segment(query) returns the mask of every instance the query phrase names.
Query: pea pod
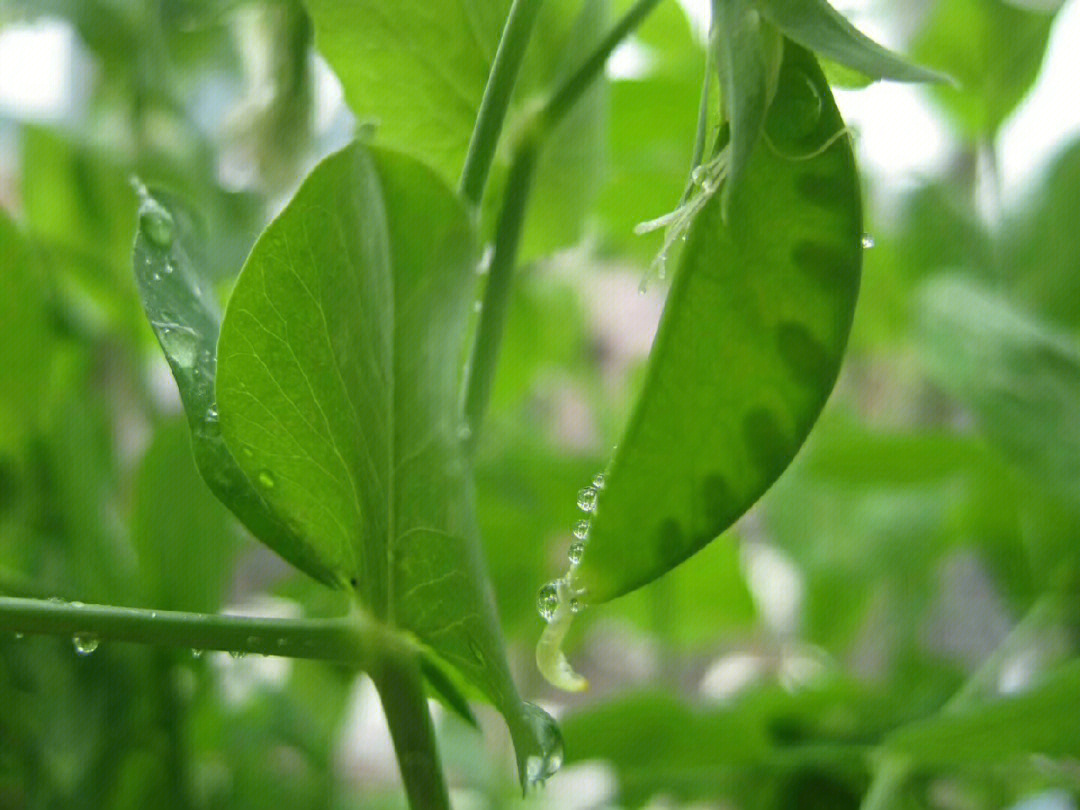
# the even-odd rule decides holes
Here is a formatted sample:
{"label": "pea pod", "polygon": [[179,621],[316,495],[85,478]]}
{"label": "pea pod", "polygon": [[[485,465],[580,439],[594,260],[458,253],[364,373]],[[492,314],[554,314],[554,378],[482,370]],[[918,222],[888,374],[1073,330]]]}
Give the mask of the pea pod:
{"label": "pea pod", "polygon": [[793,459],[819,415],[835,383],[851,326],[861,275],[862,208],[852,146],[820,68],[808,52],[788,40],[762,143],[751,155],[723,219],[718,194],[702,207],[692,224],[651,353],[644,387],[597,497],[587,542],[569,581],[587,603],[603,602],[638,588],[673,568],[724,531],[763,495]]}

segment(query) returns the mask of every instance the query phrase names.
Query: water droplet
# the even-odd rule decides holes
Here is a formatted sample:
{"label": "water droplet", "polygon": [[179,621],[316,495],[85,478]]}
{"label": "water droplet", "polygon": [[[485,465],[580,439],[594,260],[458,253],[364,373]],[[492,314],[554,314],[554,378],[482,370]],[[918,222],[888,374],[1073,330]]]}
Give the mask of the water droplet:
{"label": "water droplet", "polygon": [[581,490],[578,495],[577,502],[578,507],[583,511],[589,513],[595,511],[597,502],[597,491],[593,486],[588,486]]}
{"label": "water droplet", "polygon": [[579,612],[582,608],[582,605],[580,601],[577,597],[571,597],[568,601],[568,606],[571,612],[575,614]]}
{"label": "water droplet", "polygon": [[549,582],[540,588],[537,597],[537,608],[542,618],[546,621],[551,621],[555,614],[559,605],[559,590],[556,582]]}
{"label": "water droplet", "polygon": [[156,247],[163,250],[168,249],[172,244],[174,236],[174,223],[172,217],[164,207],[154,200],[148,198],[142,202],[139,213],[140,226],[149,241]]}
{"label": "water droplet", "polygon": [[265,488],[270,489],[274,487],[276,483],[276,480],[273,474],[267,470],[262,470],[257,475],[257,479],[260,485],[261,485]]}
{"label": "water droplet", "polygon": [[197,353],[198,343],[195,331],[187,327],[172,325],[161,325],[159,336],[165,352],[176,364],[184,368],[189,368],[194,364]]}
{"label": "water droplet", "polygon": [[568,558],[572,565],[576,565],[580,563],[585,549],[585,542],[581,540],[572,543],[568,550]]}
{"label": "water droplet", "polygon": [[174,268],[172,264],[168,262],[164,265],[163,272],[166,274],[170,274],[173,272]]}
{"label": "water droplet", "polygon": [[212,406],[206,411],[205,418],[207,422],[217,422],[219,419],[219,412],[215,406]]}
{"label": "water droplet", "polygon": [[152,273],[151,277],[152,281],[160,281],[161,279],[161,274],[156,271]]}
{"label": "water droplet", "polygon": [[21,640],[25,638],[25,634],[21,632],[16,632],[13,637],[17,640]]}
{"label": "water droplet", "polygon": [[246,653],[241,650],[230,650],[229,655],[234,659],[239,659],[245,657]]}
{"label": "water droplet", "polygon": [[584,540],[588,538],[590,527],[590,522],[586,519],[584,519],[579,521],[574,525],[573,532],[574,537],[580,540]]}
{"label": "water droplet", "polygon": [[864,233],[861,238],[861,245],[863,249],[868,250],[874,248],[876,243],[874,237],[868,233]]}
{"label": "water droplet", "polygon": [[532,728],[539,747],[539,752],[528,755],[525,764],[526,781],[529,786],[536,786],[552,776],[561,768],[564,760],[562,735],[554,720],[545,712],[535,704],[525,703],[524,708],[525,719]]}
{"label": "water droplet", "polygon": [[195,648],[192,648],[191,653],[193,658],[197,659],[201,658],[203,654],[203,650]]}
{"label": "water droplet", "polygon": [[81,656],[87,656],[93,653],[99,647],[99,640],[96,636],[86,633],[81,633],[73,636],[72,641],[75,652]]}
{"label": "water droplet", "polygon": [[604,489],[606,482],[606,475],[603,473],[599,473],[593,478],[592,485],[593,487],[598,490]]}

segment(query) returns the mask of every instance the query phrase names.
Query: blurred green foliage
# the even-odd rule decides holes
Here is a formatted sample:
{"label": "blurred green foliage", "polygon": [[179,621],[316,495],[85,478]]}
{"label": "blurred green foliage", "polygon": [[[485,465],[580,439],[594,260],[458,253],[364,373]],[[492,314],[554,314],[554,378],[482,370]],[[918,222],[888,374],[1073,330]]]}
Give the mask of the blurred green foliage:
{"label": "blurred green foliage", "polygon": [[[1000,808],[1040,794],[1072,809],[1080,789],[1076,652],[1080,491],[1080,142],[1070,145],[995,218],[979,209],[980,159],[1037,79],[1055,16],[1043,4],[981,0],[938,0],[921,16],[900,0],[883,5],[912,29],[913,56],[957,79],[930,92],[954,133],[949,169],[921,179],[890,207],[870,211],[863,288],[841,381],[804,451],[743,522],[656,584],[580,615],[567,648],[594,683],[593,693],[570,700],[547,690],[535,673],[536,587],[564,568],[578,489],[605,465],[639,387],[644,360],[632,318],[664,291],[634,292],[660,242],[631,229],[677,206],[690,165],[705,50],[677,3],[665,1],[634,37],[647,58],[640,74],[608,80],[566,122],[540,171],[487,427],[475,457],[477,519],[519,690],[560,710],[568,761],[566,773],[527,803],[580,808],[590,767],[603,763],[611,789],[591,806],[858,807],[884,760],[905,764],[895,808]],[[130,267],[138,201],[130,177],[173,191],[200,215],[209,293],[223,301],[255,239],[316,160],[347,140],[354,124],[345,109],[326,114],[325,64],[336,72],[360,119],[382,117],[374,138],[394,140],[395,127],[422,128],[462,154],[507,3],[439,3],[448,16],[473,8],[460,42],[436,35],[415,57],[416,91],[433,91],[428,69],[436,54],[468,52],[466,94],[453,126],[392,120],[375,96],[357,102],[333,27],[291,0],[52,0],[0,2],[0,37],[45,22],[70,26],[75,44],[72,105],[53,119],[2,113],[0,147],[0,593],[168,609],[242,608],[319,616],[341,612],[342,598],[295,575],[250,539],[197,478],[177,397],[141,312]],[[366,808],[402,806],[393,758],[371,730],[380,724],[372,691],[358,689],[356,675],[328,665],[104,645],[91,656],[76,655],[69,640],[0,637],[0,808]],[[508,132],[626,3],[550,2],[525,65]],[[444,712],[439,731],[460,807],[514,807],[521,803],[496,731],[482,736]],[[491,183],[497,200],[508,156],[501,153]],[[1049,594],[1056,610],[1020,620]],[[398,97],[398,113],[422,109]],[[438,167],[454,182],[455,159]]]}

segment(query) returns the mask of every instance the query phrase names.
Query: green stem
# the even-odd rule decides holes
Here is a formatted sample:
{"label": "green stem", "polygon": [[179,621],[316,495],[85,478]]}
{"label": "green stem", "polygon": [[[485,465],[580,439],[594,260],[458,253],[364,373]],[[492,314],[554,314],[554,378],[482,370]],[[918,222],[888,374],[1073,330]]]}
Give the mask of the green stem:
{"label": "green stem", "polygon": [[559,85],[523,132],[515,151],[497,224],[490,271],[465,386],[465,420],[469,429],[466,447],[470,452],[475,447],[489,397],[501,340],[527,200],[538,150],[548,135],[562,120],[601,72],[612,52],[645,18],[660,0],[638,0],[616,24],[579,67]]}
{"label": "green stem", "polygon": [[200,650],[213,650],[331,661],[369,670],[388,654],[409,655],[414,651],[401,637],[385,626],[357,613],[334,619],[280,619],[149,610],[42,600],[0,597],[0,632],[88,637],[100,642],[125,642]]}
{"label": "green stem", "polygon": [[489,75],[468,149],[460,183],[460,192],[464,199],[474,206],[480,203],[520,67],[542,0],[513,0]]}
{"label": "green stem", "polygon": [[449,798],[442,771],[418,662],[415,656],[399,656],[391,655],[383,658],[378,668],[372,671],[372,677],[382,702],[410,806],[414,810],[450,810]]}
{"label": "green stem", "polygon": [[558,86],[545,105],[541,115],[542,128],[545,133],[560,123],[576,102],[601,72],[614,49],[639,26],[661,0],[639,0],[616,22],[612,29],[578,68]]}
{"label": "green stem", "polygon": [[534,142],[528,141],[519,148],[511,166],[502,207],[498,220],[488,280],[484,295],[479,323],[469,366],[464,409],[466,422],[469,428],[466,446],[470,452],[475,446],[489,399],[505,321],[510,289],[531,181],[536,152]]}

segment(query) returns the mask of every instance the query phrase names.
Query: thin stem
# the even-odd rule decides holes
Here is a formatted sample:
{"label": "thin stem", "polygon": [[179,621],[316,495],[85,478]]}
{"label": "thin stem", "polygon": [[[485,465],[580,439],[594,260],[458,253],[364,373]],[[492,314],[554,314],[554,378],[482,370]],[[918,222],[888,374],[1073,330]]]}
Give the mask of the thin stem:
{"label": "thin stem", "polygon": [[488,280],[483,299],[481,314],[468,371],[464,411],[469,430],[466,446],[470,451],[475,447],[489,398],[500,346],[519,241],[535,162],[536,149],[533,141],[526,141],[519,149],[510,170],[502,209],[499,215]]}
{"label": "thin stem", "polygon": [[559,85],[545,105],[541,118],[545,131],[548,131],[559,123],[602,71],[610,55],[619,44],[640,25],[660,0],[639,0],[616,22],[612,29],[578,68]]}
{"label": "thin stem", "polygon": [[333,661],[368,670],[388,653],[403,654],[412,650],[401,637],[388,628],[360,614],[330,619],[280,619],[149,610],[43,600],[0,597],[0,632],[88,637],[100,642],[125,642],[199,650],[213,650]]}
{"label": "thin stem", "polygon": [[[680,204],[686,203],[695,185],[693,173],[702,162],[704,157],[708,132],[708,123],[709,101],[713,68],[711,54],[715,51],[711,44],[707,53],[697,120],[695,138],[690,168],[692,173],[683,194]],[[714,35],[710,34],[710,43]]]}
{"label": "thin stem", "polygon": [[527,200],[538,150],[546,137],[561,121],[601,72],[614,48],[641,23],[660,0],[638,0],[616,24],[583,63],[559,85],[523,132],[515,152],[507,182],[505,195],[497,224],[491,266],[465,386],[465,417],[468,433],[466,447],[470,452],[475,446],[488,402],[501,340]]}
{"label": "thin stem", "polygon": [[419,666],[415,656],[391,656],[383,658],[380,667],[371,674],[383,705],[410,806],[414,810],[450,810],[449,798],[441,767],[433,728],[428,708]]}
{"label": "thin stem", "polygon": [[460,192],[464,199],[475,206],[480,203],[520,67],[542,0],[513,0],[489,75],[468,149],[460,183]]}

